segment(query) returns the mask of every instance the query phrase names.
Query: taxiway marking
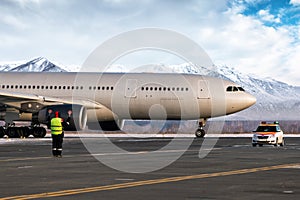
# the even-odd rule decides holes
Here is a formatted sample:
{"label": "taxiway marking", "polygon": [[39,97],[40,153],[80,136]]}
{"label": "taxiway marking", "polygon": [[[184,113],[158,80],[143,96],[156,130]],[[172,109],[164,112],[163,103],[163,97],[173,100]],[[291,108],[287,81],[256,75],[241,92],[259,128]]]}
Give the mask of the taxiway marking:
{"label": "taxiway marking", "polygon": [[56,197],[72,195],[94,192],[113,190],[125,188],[128,188],[142,186],[158,184],[176,182],[190,180],[201,179],[215,177],[219,177],[233,175],[245,174],[258,172],[274,170],[287,168],[291,168],[300,165],[300,163],[294,163],[292,164],[287,164],[270,166],[253,168],[244,169],[228,171],[223,172],[207,173],[194,175],[174,177],[165,178],[149,180],[129,182],[125,183],[108,185],[99,186],[86,188],[80,188],[76,189],[64,190],[53,192],[49,192],[36,194],[26,195],[14,196],[2,198],[0,200],[20,200],[33,199],[51,197]]}

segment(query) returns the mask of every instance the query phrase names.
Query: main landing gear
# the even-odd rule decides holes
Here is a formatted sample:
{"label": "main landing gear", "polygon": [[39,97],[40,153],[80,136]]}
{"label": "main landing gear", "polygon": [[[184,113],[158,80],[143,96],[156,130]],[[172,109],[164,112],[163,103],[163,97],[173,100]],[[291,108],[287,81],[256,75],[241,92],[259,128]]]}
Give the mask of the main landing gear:
{"label": "main landing gear", "polygon": [[0,127],[0,138],[4,137],[4,135],[6,135],[10,138],[26,138],[30,136],[28,135],[32,135],[36,138],[41,138],[45,137],[46,133],[46,129],[43,127],[39,125],[23,126],[16,126],[15,124],[11,124],[6,127]]}
{"label": "main landing gear", "polygon": [[196,131],[195,132],[195,136],[198,138],[202,138],[204,137],[206,133],[204,129],[202,128],[204,127],[206,123],[206,119],[201,119],[200,121],[199,119],[198,126],[198,127]]}

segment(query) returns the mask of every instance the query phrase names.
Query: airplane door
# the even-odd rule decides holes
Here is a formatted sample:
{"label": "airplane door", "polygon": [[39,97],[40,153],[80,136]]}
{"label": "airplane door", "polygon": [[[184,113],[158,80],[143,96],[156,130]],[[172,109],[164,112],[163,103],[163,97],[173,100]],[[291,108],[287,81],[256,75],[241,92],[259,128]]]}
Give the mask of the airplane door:
{"label": "airplane door", "polygon": [[125,97],[128,98],[136,98],[137,94],[136,96],[137,80],[135,79],[127,79],[126,84],[125,93]]}
{"label": "airplane door", "polygon": [[207,81],[203,80],[199,80],[198,83],[198,99],[209,99],[210,97],[210,93],[208,87],[208,85]]}

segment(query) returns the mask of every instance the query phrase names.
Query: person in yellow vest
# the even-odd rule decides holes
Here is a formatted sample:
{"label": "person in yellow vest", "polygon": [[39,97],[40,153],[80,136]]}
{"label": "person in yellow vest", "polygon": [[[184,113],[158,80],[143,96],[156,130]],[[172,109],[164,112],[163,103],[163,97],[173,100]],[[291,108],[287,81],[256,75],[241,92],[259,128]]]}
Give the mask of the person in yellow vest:
{"label": "person in yellow vest", "polygon": [[62,157],[62,146],[64,134],[63,130],[63,126],[62,125],[63,119],[59,117],[59,112],[56,111],[55,114],[55,118],[52,118],[51,121],[51,127],[52,145],[52,152],[53,156],[58,157]]}

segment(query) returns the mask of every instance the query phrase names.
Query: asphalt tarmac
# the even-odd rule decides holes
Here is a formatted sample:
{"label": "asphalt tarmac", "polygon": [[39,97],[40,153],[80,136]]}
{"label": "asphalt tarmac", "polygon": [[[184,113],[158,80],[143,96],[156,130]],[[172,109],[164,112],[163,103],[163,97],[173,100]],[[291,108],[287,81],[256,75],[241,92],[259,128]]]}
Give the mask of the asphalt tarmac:
{"label": "asphalt tarmac", "polygon": [[[192,138],[147,138],[115,137],[111,138],[91,137],[87,136],[82,140],[77,136],[66,136],[64,140],[64,149],[62,158],[51,157],[51,140],[49,136],[42,139],[29,138],[25,139],[0,139],[0,199],[114,199],[185,199],[189,200],[234,199],[275,199],[300,199],[300,138],[286,138],[286,145],[282,147],[267,146],[259,147],[252,147],[250,137],[196,139]],[[111,145],[118,148],[110,148]],[[91,150],[92,146],[97,148]],[[200,149],[200,155],[204,158],[199,158]]]}

